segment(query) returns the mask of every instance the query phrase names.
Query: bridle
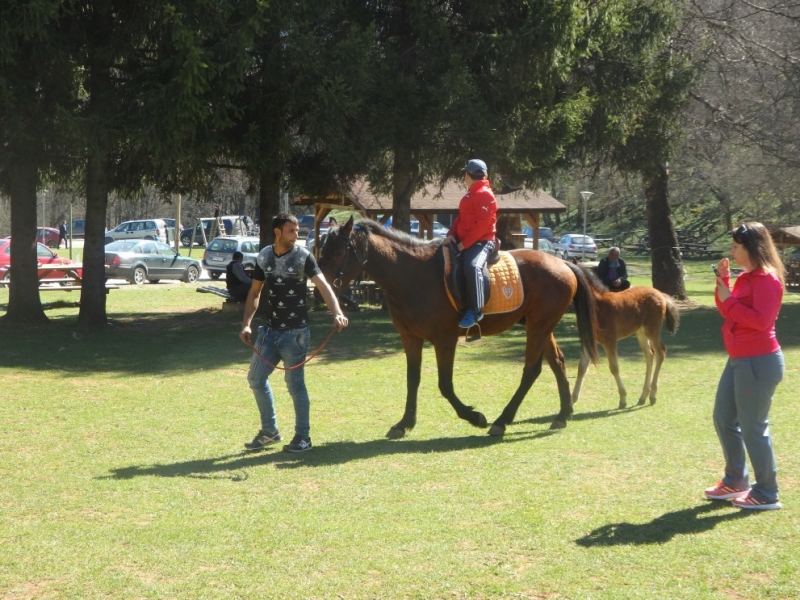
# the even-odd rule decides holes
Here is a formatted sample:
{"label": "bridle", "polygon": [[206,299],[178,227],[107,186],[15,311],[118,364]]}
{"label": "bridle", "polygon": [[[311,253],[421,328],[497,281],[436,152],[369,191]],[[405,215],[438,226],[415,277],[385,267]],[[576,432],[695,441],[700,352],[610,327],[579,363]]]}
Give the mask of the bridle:
{"label": "bridle", "polygon": [[331,285],[335,288],[338,296],[343,284],[344,268],[350,253],[352,253],[355,258],[360,264],[363,267],[368,261],[366,247],[364,251],[364,259],[361,258],[353,242],[352,231],[347,237],[347,246],[336,276]]}

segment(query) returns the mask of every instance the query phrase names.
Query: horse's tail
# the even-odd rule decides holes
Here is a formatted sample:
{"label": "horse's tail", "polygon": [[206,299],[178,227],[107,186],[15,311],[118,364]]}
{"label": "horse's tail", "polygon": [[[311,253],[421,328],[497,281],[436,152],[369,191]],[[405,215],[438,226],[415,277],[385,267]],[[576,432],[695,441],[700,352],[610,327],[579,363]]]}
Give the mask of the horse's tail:
{"label": "horse's tail", "polygon": [[667,329],[670,334],[675,334],[679,325],[679,311],[677,306],[672,297],[662,291],[662,295],[666,303],[666,311],[665,318]]}
{"label": "horse's tail", "polygon": [[596,303],[592,280],[580,266],[568,262],[566,263],[575,275],[578,283],[577,290],[573,300],[576,315],[577,325],[582,350],[589,357],[593,364],[597,364],[599,360],[595,338],[595,332],[597,328],[597,316]]}

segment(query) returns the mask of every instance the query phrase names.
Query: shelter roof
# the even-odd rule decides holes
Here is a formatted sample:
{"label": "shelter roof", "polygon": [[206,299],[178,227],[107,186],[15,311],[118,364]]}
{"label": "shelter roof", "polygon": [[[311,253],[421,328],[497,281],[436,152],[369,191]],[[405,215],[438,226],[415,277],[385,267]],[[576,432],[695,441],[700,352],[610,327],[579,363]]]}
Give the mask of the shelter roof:
{"label": "shelter roof", "polygon": [[[303,197],[294,199],[292,204],[310,204],[321,202],[332,204],[351,205],[356,209],[371,217],[392,212],[392,197],[388,194],[381,194],[374,192],[366,180],[362,179],[356,182],[337,199],[331,196],[324,198]],[[466,191],[462,182],[450,181],[443,186],[432,184],[418,190],[411,199],[411,214],[436,214],[457,213],[460,201]],[[521,190],[505,193],[497,193],[498,213],[562,212],[566,212],[566,207],[553,197],[541,190]]]}
{"label": "shelter roof", "polygon": [[774,243],[778,245],[800,245],[800,226],[788,226],[786,227],[782,227],[776,228],[771,231],[771,235]]}

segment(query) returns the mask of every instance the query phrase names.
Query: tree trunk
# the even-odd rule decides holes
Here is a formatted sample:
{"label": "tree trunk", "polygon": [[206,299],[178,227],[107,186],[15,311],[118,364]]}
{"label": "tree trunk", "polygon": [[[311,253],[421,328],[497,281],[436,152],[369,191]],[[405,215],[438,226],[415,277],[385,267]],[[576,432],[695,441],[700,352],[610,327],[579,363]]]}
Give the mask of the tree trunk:
{"label": "tree trunk", "polygon": [[685,300],[686,296],[683,278],[682,263],[669,205],[668,185],[669,177],[666,165],[661,164],[644,174],[646,208],[651,250],[652,274],[653,287],[678,299]]}
{"label": "tree trunk", "polygon": [[105,228],[108,203],[111,135],[107,122],[107,114],[114,114],[113,87],[111,77],[111,59],[104,53],[110,44],[109,36],[113,30],[113,18],[109,1],[95,2],[93,21],[94,34],[97,38],[90,47],[88,88],[89,94],[89,143],[86,173],[86,216],[83,261],[83,277],[78,325],[89,327],[105,327],[107,322],[105,279]]}
{"label": "tree trunk", "polygon": [[419,168],[412,150],[405,147],[395,147],[393,173],[393,186],[392,227],[406,233],[410,233],[410,201],[419,182]]}
{"label": "tree trunk", "polygon": [[[272,222],[274,218],[280,211],[280,187],[281,171],[265,167],[260,174],[259,205],[260,241],[261,249],[273,243],[274,239],[274,234],[272,228]],[[269,161],[269,164],[278,164],[276,162]]]}
{"label": "tree trunk", "polygon": [[10,169],[9,182],[11,205],[11,273],[12,282],[9,292],[9,301],[7,313],[0,320],[3,325],[32,324],[43,324],[48,322],[40,301],[38,285],[36,241],[37,201],[36,193],[39,181],[38,171],[34,162],[25,160]]}

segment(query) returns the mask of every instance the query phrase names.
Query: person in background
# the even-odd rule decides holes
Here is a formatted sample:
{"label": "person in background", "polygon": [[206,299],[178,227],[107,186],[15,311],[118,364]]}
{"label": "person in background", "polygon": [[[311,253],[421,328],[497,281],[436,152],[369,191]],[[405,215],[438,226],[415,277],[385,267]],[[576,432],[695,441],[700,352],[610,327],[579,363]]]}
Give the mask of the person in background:
{"label": "person in background", "polygon": [[62,221],[59,227],[59,238],[57,248],[60,248],[61,241],[63,240],[66,249],[68,247],[67,232],[67,226],[66,221]]}
{"label": "person in background", "polygon": [[[718,385],[713,414],[713,422],[722,447],[725,463],[724,476],[716,485],[705,490],[705,496],[712,500],[731,500],[734,506],[742,509],[771,510],[780,509],[777,479],[777,469],[769,427],[769,415],[774,393],[783,376],[785,368],[784,359],[774,331],[782,300],[784,285],[784,268],[767,229],[759,222],[746,222],[732,233],[731,257],[743,270],[730,291],[730,263],[727,257],[717,263],[716,305],[723,319],[722,337],[729,356]],[[747,465],[748,455],[756,478],[751,487]]]}
{"label": "person in background", "polygon": [[610,291],[617,292],[629,289],[631,284],[628,280],[628,275],[626,265],[624,260],[620,258],[620,249],[617,247],[610,247],[608,255],[599,262],[597,269],[598,276],[604,285],[606,285]]}
{"label": "person in background", "polygon": [[226,288],[233,298],[240,302],[244,302],[246,299],[252,284],[252,279],[245,273],[242,262],[243,260],[243,254],[239,251],[235,251],[232,256],[232,261],[226,266]]}
{"label": "person in background", "polygon": [[247,450],[255,451],[281,441],[275,410],[274,396],[268,379],[278,362],[284,362],[286,384],[293,401],[295,413],[295,434],[293,440],[282,448],[287,452],[303,452],[312,449],[310,434],[310,402],[304,378],[304,366],[309,340],[307,279],[311,279],[320,291],[334,319],[334,328],[339,331],[348,326],[348,319],[344,316],[333,291],[320,270],[314,257],[305,247],[296,245],[299,227],[297,217],[281,212],[272,222],[275,243],[262,249],[258,256],[253,281],[245,305],[240,338],[246,345],[251,345],[251,322],[259,306],[262,289],[266,285],[265,299],[268,304],[266,313],[267,324],[259,327],[247,380],[254,394],[261,418],[261,428],[252,441],[244,443]]}
{"label": "person in background", "polygon": [[457,242],[457,249],[463,253],[464,269],[467,285],[469,306],[459,324],[460,327],[469,329],[483,318],[482,308],[485,303],[483,280],[483,272],[489,258],[495,249],[497,212],[497,204],[488,179],[488,171],[485,161],[474,159],[467,162],[463,170],[468,192],[461,200],[459,206],[459,213],[443,242],[447,244]]}

